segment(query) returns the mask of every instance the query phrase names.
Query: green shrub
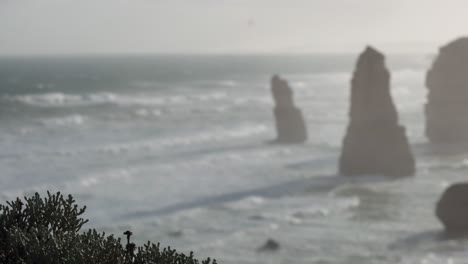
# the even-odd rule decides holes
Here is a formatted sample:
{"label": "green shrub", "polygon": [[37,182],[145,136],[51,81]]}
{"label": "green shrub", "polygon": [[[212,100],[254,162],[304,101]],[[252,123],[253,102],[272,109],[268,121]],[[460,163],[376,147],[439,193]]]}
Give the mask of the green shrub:
{"label": "green shrub", "polygon": [[[188,255],[178,253],[169,247],[161,250],[160,245],[149,242],[142,246],[135,246],[130,240],[132,233],[128,231],[124,233],[127,237],[125,248],[120,238],[100,233],[93,229],[85,232],[80,232],[83,225],[89,221],[79,217],[85,212],[86,206],[80,209],[71,195],[66,198],[60,193],[52,195],[48,192],[48,198],[43,198],[37,193],[31,198],[25,198],[23,203],[19,198],[4,205],[0,204],[0,263],[57,264],[147,264],[196,264],[200,262],[195,259],[192,252]],[[205,264],[216,264],[216,260],[212,261],[208,258],[200,263]]]}

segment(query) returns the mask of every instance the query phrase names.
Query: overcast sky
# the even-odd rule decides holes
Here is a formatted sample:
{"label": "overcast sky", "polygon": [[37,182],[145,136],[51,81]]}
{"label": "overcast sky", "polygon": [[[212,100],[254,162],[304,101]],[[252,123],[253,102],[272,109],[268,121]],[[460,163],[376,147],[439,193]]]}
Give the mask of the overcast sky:
{"label": "overcast sky", "polygon": [[241,0],[0,0],[0,54],[51,54],[84,53],[285,53],[356,52],[366,44],[372,44],[387,52],[435,52],[439,46],[459,36],[468,35],[468,0]]}

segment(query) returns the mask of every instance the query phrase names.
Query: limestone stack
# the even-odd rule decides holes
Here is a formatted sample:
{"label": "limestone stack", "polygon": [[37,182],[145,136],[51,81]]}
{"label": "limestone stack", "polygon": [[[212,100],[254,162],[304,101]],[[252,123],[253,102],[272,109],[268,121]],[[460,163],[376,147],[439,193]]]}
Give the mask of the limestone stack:
{"label": "limestone stack", "polygon": [[286,81],[276,75],[271,78],[271,89],[275,104],[274,111],[277,133],[277,138],[274,142],[281,143],[304,143],[307,139],[307,132],[303,116],[301,110],[294,105],[293,98],[293,92],[289,85]]}
{"label": "limestone stack", "polygon": [[458,183],[449,187],[444,193],[438,203],[436,209],[436,215],[443,224],[448,234],[453,235],[468,235],[468,183]]}
{"label": "limestone stack", "polygon": [[426,78],[426,85],[428,89],[428,101],[425,107],[426,119],[426,135],[432,143],[468,143],[468,38],[460,38],[441,48],[437,57],[434,62],[432,67],[428,72]]}
{"label": "limestone stack", "polygon": [[370,46],[359,56],[351,85],[351,93],[350,122],[347,129],[347,133],[343,141],[342,151],[339,163],[339,172],[344,175],[371,175],[404,176],[414,175],[415,169],[415,162],[409,146],[404,127],[398,125],[398,115],[390,94],[390,75],[385,65],[385,56]]}

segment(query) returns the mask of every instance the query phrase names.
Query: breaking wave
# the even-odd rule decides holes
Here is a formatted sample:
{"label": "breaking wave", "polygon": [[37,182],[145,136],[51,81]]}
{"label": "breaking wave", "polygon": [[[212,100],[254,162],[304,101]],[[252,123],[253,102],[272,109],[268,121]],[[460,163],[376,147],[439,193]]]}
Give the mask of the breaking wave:
{"label": "breaking wave", "polygon": [[1,98],[5,101],[15,102],[38,107],[68,107],[85,106],[107,104],[112,104],[126,106],[147,106],[170,105],[178,105],[193,102],[203,102],[221,100],[227,97],[226,93],[220,92],[214,92],[195,95],[177,95],[163,96],[142,94],[138,95],[116,94],[114,93],[102,92],[100,93],[85,94],[83,95],[77,94],[55,93],[16,95],[6,95]]}

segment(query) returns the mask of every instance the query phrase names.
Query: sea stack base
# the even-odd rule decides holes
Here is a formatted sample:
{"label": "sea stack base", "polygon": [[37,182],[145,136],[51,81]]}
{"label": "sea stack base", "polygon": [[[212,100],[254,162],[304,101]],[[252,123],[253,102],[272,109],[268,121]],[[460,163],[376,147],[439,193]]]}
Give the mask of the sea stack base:
{"label": "sea stack base", "polygon": [[273,142],[280,143],[304,143],[307,139],[307,134],[302,113],[301,110],[295,107],[288,108],[284,108],[274,107],[274,114],[276,122],[276,126],[278,135],[277,139]]}
{"label": "sea stack base", "polygon": [[347,176],[370,175],[380,174],[386,176],[406,176],[414,174],[414,161],[405,133],[405,128],[401,126],[386,126],[376,127],[370,131],[367,126],[350,125],[346,136],[344,139],[342,152],[339,163],[339,170],[341,174]]}

